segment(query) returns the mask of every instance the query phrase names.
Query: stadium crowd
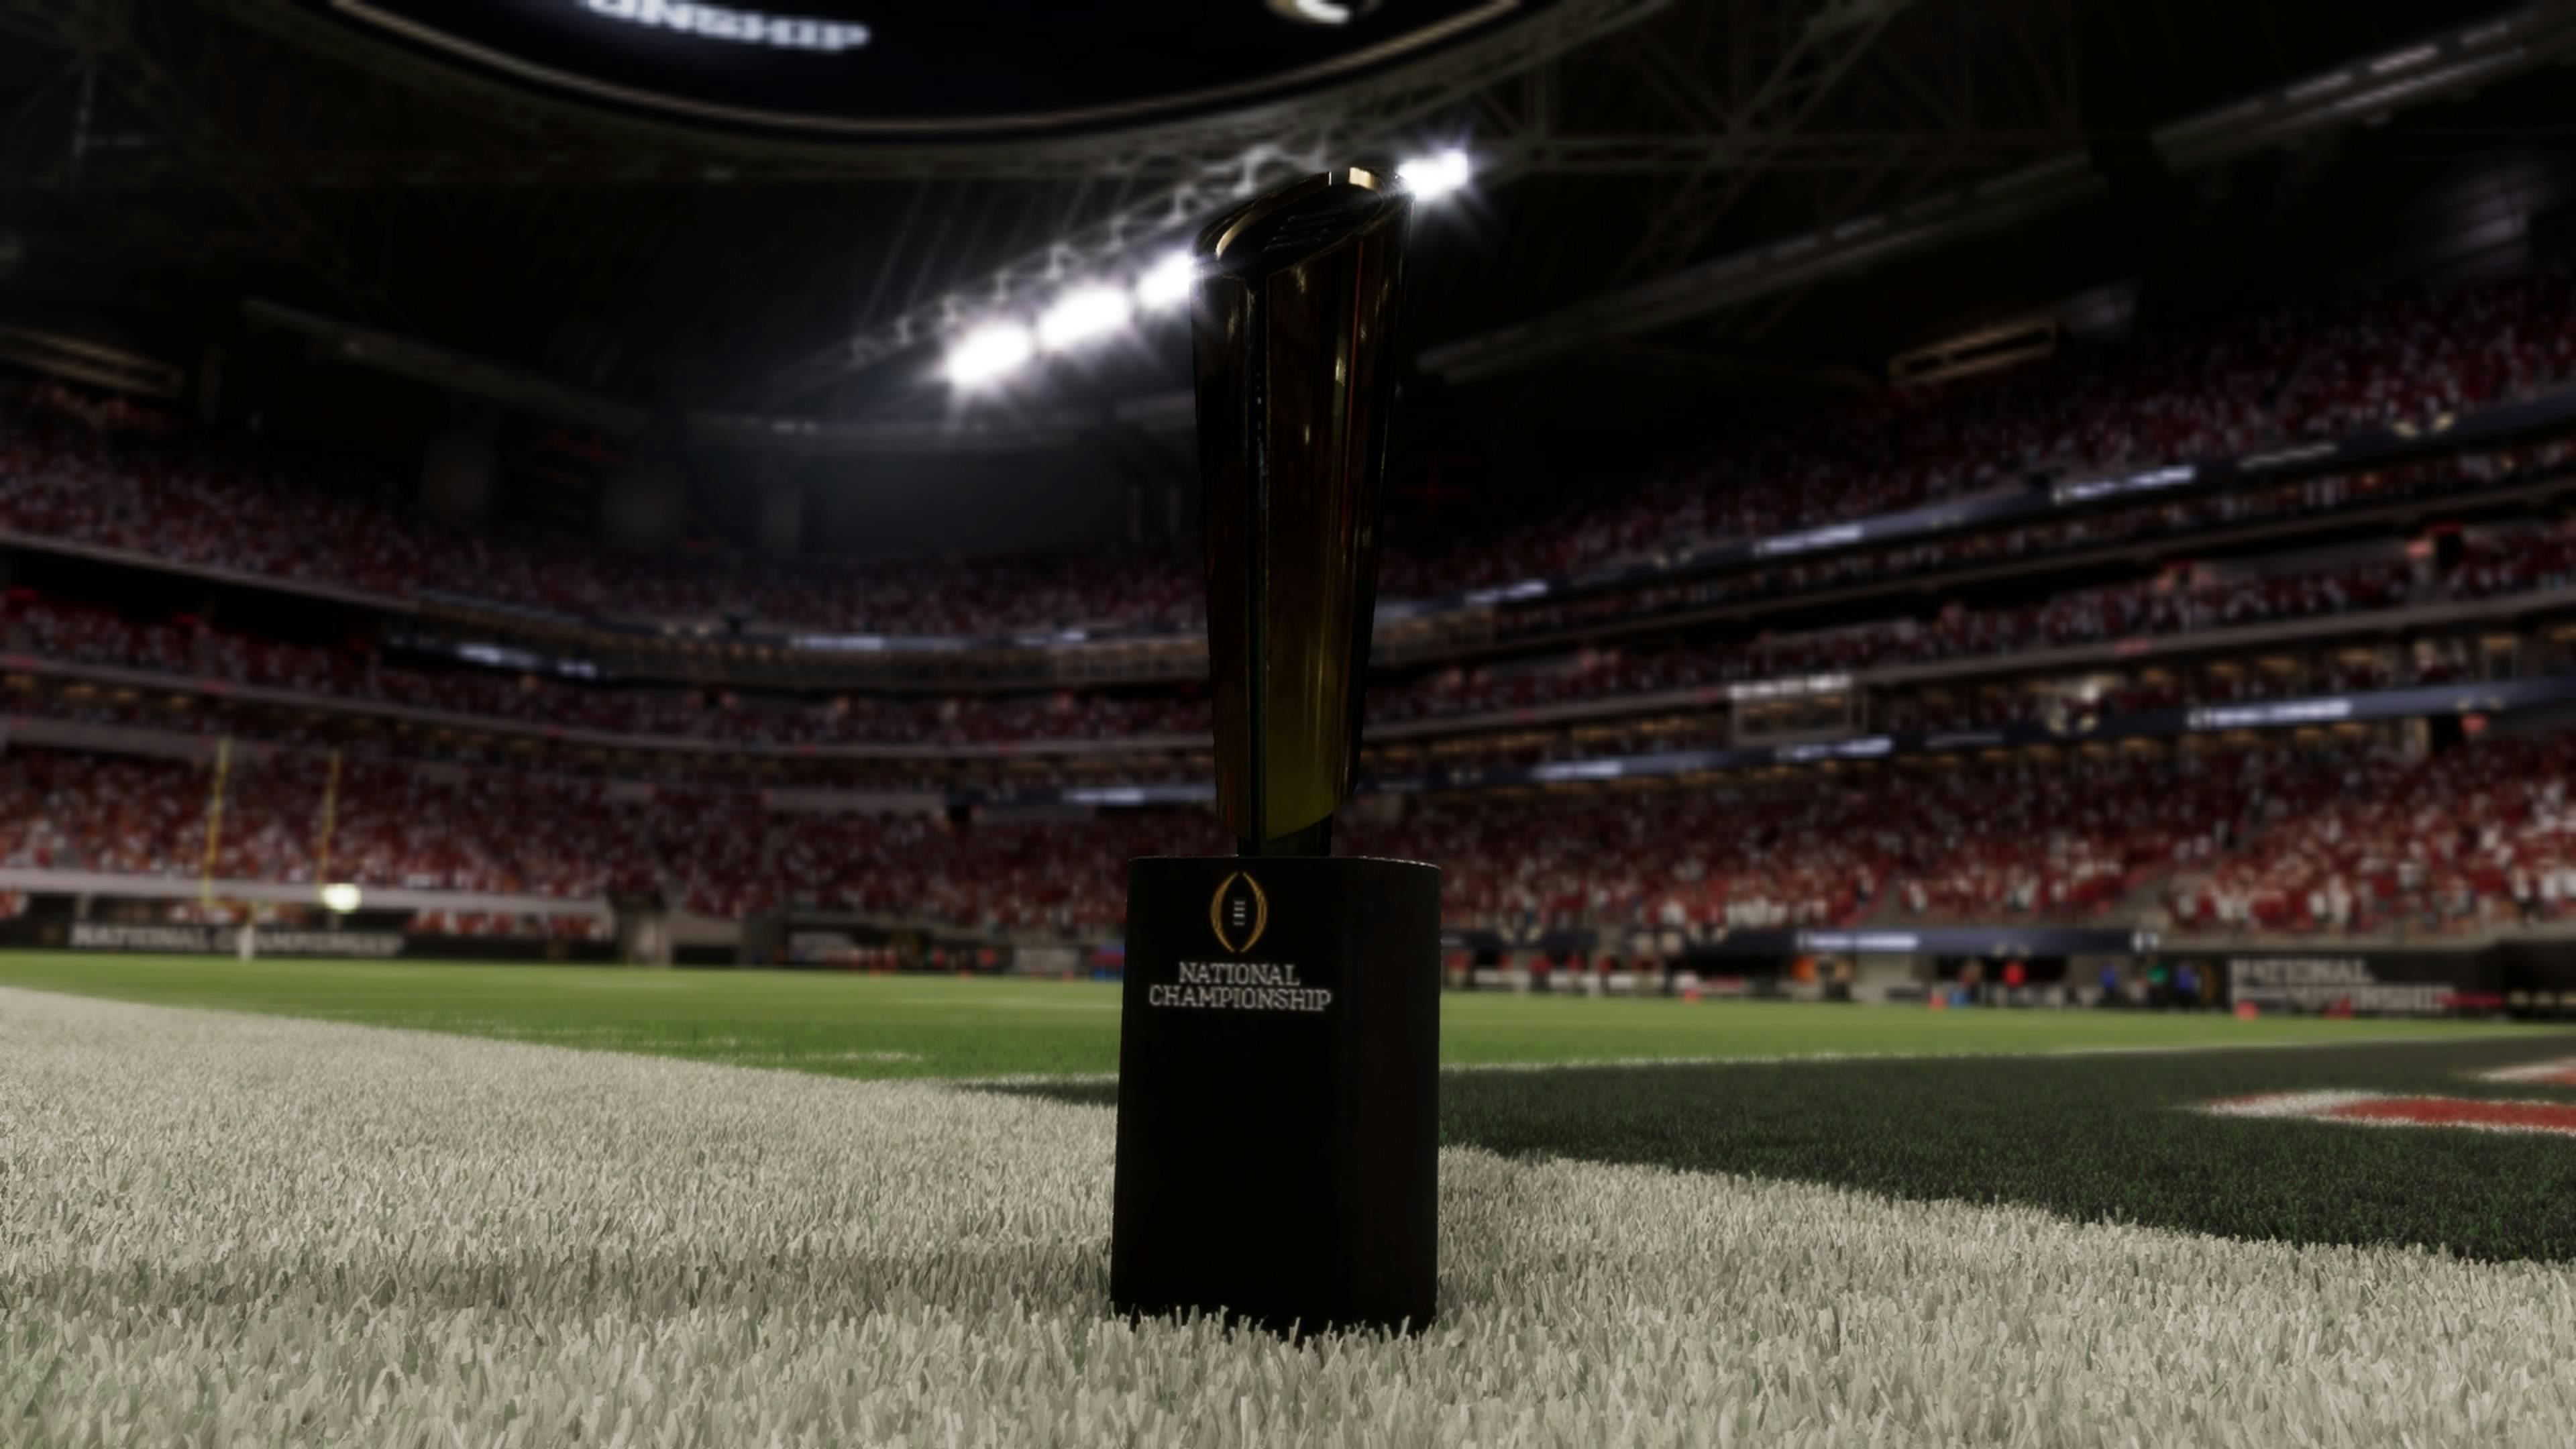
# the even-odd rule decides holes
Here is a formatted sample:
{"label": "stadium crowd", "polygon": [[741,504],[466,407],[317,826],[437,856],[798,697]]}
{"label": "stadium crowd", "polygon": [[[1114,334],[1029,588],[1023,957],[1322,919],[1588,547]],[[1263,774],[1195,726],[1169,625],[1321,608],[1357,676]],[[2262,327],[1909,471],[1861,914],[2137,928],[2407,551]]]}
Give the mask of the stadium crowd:
{"label": "stadium crowd", "polygon": [[299,645],[205,625],[190,618],[137,620],[106,606],[44,597],[20,588],[0,608],[0,636],[14,652],[68,662],[115,666],[568,728],[781,745],[867,743],[955,745],[1207,733],[1206,705],[1185,697],[1130,698],[1058,691],[1037,695],[939,697],[839,696],[817,705],[749,700],[729,691],[607,687],[473,668],[425,668],[383,663],[364,642],[336,648]]}
{"label": "stadium crowd", "polygon": [[2446,599],[2461,600],[2576,585],[2576,534],[2549,528],[2474,546],[2448,571],[2403,561],[2369,561],[2306,572],[2255,574],[2206,582],[2166,579],[2068,592],[2039,604],[1997,609],[1951,608],[1929,622],[1901,619],[1802,634],[1766,635],[1747,645],[1632,652],[1588,649],[1550,668],[1444,670],[1402,687],[1372,689],[1371,717],[1381,720],[1428,718],[1756,680],[1776,680],[2293,620]]}
{"label": "stadium crowd", "polygon": [[2298,308],[1941,386],[1886,390],[1850,408],[1751,442],[1731,438],[1715,462],[1669,471],[1623,500],[1429,559],[1390,558],[1386,587],[1392,595],[1427,594],[1566,573],[1612,561],[1684,549],[1701,540],[1756,538],[1992,490],[2020,488],[2036,475],[2078,476],[2253,449],[2375,424],[2429,419],[2576,377],[2576,306],[2566,274],[2548,272],[2437,296],[2400,287],[2322,308]]}
{"label": "stadium crowd", "polygon": [[1873,723],[1890,731],[1939,731],[2017,723],[2079,724],[2083,715],[2093,719],[2181,708],[2438,684],[2477,676],[2472,641],[2452,636],[2419,641],[2410,649],[2345,649],[2317,659],[2289,661],[2291,668],[2246,667],[2224,660],[2122,676],[2091,675],[2016,681],[1974,688],[1893,692],[1876,706]]}
{"label": "stadium crowd", "polygon": [[[2571,736],[2485,740],[2421,759],[2386,733],[2295,743],[2034,755],[1520,797],[1424,794],[1403,811],[1355,811],[1344,848],[1442,861],[1453,924],[1564,922],[1701,929],[2165,911],[2186,931],[2438,929],[2576,914],[2576,830],[2565,795]],[[933,793],[970,781],[953,766],[572,750],[533,736],[403,726],[198,692],[79,687],[13,676],[12,711],[236,737],[218,813],[206,764],[13,744],[0,754],[0,865],[589,898],[652,895],[723,917],[803,901],[1008,931],[1113,932],[1130,855],[1226,847],[1197,812],[1029,818],[789,809],[778,796],[812,788]],[[2266,315],[1958,382],[1886,391],[1826,416],[1743,437],[1569,514],[1388,555],[1387,596],[1437,596],[1923,504],[2443,415],[2576,376],[2576,293],[2553,271],[2437,297],[2399,291]],[[1091,628],[1196,626],[1202,584],[1190,569],[1111,553],[857,565],[638,554],[452,530],[387,507],[388,481],[193,429],[154,409],[51,384],[0,391],[0,530],[251,576],[396,598],[450,592],[600,619],[748,619],[808,630],[1064,638]],[[1753,638],[1430,671],[1370,692],[1375,722],[1436,720],[1750,681],[1807,678],[2576,586],[2576,531],[2557,525],[2475,533],[2464,545],[2237,570],[2203,566],[2036,599]],[[16,587],[0,609],[0,644],[14,654],[536,725],[721,743],[967,745],[1206,736],[1208,705],[1193,693],[837,694],[817,699],[706,687],[628,687],[429,664],[365,638],[297,644],[183,614],[149,618]],[[2147,502],[2026,527],[1775,561],[1761,568],[1515,609],[1512,627],[1530,633],[2422,496],[2531,476],[2570,459],[2565,443]],[[2474,671],[2453,638],[2413,650],[2342,651],[2287,673],[2217,664],[1874,695],[1865,728],[1933,729],[2443,680]],[[1672,716],[1377,747],[1388,772],[1725,743],[1722,715]],[[972,787],[1204,779],[1205,760],[1170,750],[1155,759],[1005,761]],[[477,911],[426,922],[457,934],[526,932],[526,919]]]}
{"label": "stadium crowd", "polygon": [[[2552,271],[2438,296],[2390,289],[2328,307],[2295,309],[1946,384],[1896,389],[1767,435],[1726,439],[1719,462],[1669,468],[1610,503],[1496,532],[1453,538],[1431,551],[1390,548],[1383,582],[1388,597],[1431,596],[1669,553],[1704,540],[1758,537],[1979,492],[2032,487],[2035,479],[2154,464],[2390,422],[2427,420],[2576,376],[2576,312],[2567,275]],[[243,442],[195,434],[139,409],[73,405],[78,396],[54,385],[0,399],[0,528],[258,576],[398,596],[455,591],[567,613],[614,618],[747,617],[803,629],[1004,636],[1077,627],[1197,624],[1201,586],[1191,569],[1110,554],[747,568],[733,555],[654,557],[451,530],[379,506],[385,480],[346,478],[327,465],[285,462]]]}
{"label": "stadium crowd", "polygon": [[[2024,754],[1850,770],[1785,772],[1670,788],[1418,796],[1407,811],[1354,810],[1338,842],[1348,852],[1440,861],[1452,926],[1564,924],[1695,929],[2023,919],[2090,920],[2162,907],[2182,931],[2361,931],[2400,922],[2423,933],[2576,915],[2576,804],[2567,799],[2576,733],[2483,740],[2428,756],[2385,732],[2221,747]],[[214,812],[215,778],[205,764],[15,747],[0,759],[0,866],[257,879],[581,897],[657,895],[714,916],[801,902],[985,929],[1093,933],[1118,929],[1126,861],[1137,854],[1223,851],[1215,822],[1199,812],[1117,812],[1032,820],[771,810],[758,793],[572,780],[515,772],[355,761],[332,787],[322,760],[286,751],[235,760]]]}
{"label": "stadium crowd", "polygon": [[1195,741],[1186,749],[1043,755],[1003,751],[981,756],[929,755],[888,758],[853,758],[800,751],[760,753],[644,746],[602,746],[577,735],[491,732],[224,695],[169,694],[17,674],[0,676],[0,720],[15,725],[17,738],[69,748],[98,748],[101,740],[134,731],[165,746],[224,737],[251,748],[285,747],[367,760],[520,769],[568,778],[629,781],[678,788],[830,790],[899,794],[965,792],[982,797],[1011,797],[1027,791],[1083,786],[1187,784],[1207,779],[1208,746]]}
{"label": "stadium crowd", "polygon": [[2292,758],[2255,752],[2243,764],[2125,755],[2058,761],[2029,760],[1844,775],[1809,773],[1691,791],[1431,801],[1398,827],[1353,842],[1353,849],[1442,862],[1445,906],[1458,924],[1619,923],[1665,927],[1832,927],[1880,919],[1933,920],[2082,915],[2106,909],[2147,876],[2224,848],[2239,803],[2298,773]]}
{"label": "stadium crowd", "polygon": [[2443,752],[2422,763],[2376,753],[2351,757],[2308,798],[2265,802],[2261,827],[2245,847],[2176,877],[2165,890],[2176,924],[2189,931],[2368,932],[2393,923],[2430,927],[2557,919],[2576,912],[2576,807],[2567,787],[2576,758],[2568,736],[2511,740]]}
{"label": "stadium crowd", "polygon": [[[926,698],[843,693],[818,704],[711,690],[614,688],[474,669],[415,667],[378,661],[363,643],[336,648],[296,645],[183,620],[136,621],[106,607],[40,597],[21,588],[0,611],[0,641],[38,657],[360,698],[555,727],[777,745],[885,743],[947,745],[1205,735],[1209,708],[1196,694],[1128,696],[1071,692]],[[1765,635],[1747,643],[1630,652],[1590,649],[1535,665],[1451,669],[1372,687],[1368,711],[1376,722],[1445,718],[1740,682],[1813,676],[2332,615],[2415,602],[2460,601],[2576,585],[2576,534],[2555,527],[2477,541],[2448,570],[2397,559],[2199,582],[2177,577],[2070,592],[2024,607],[1947,610],[1929,622],[1905,618],[1801,634]]]}
{"label": "stadium crowd", "polygon": [[2557,475],[2576,454],[2576,442],[2560,439],[2359,473],[2323,475],[2277,484],[2243,483],[2218,491],[2015,527],[1940,534],[1882,547],[1836,550],[1743,568],[1557,598],[1515,602],[1508,610],[1451,615],[1434,614],[1381,629],[1381,646],[1418,654],[1464,643],[1480,644],[1652,621],[1659,616],[1895,582],[1940,570],[1965,570],[2173,538],[2225,527],[2288,521],[2403,501],[2457,496]]}
{"label": "stadium crowd", "polygon": [[1839,777],[1806,775],[1665,796],[1433,801],[1396,829],[1354,840],[1352,848],[1444,862],[1444,903],[1461,924],[1604,921],[1665,927],[1791,927],[2045,919],[2084,921],[2169,903],[2177,930],[2364,931],[2400,923],[2422,933],[2576,915],[2576,811],[2567,798],[2571,736],[2490,741],[2421,759],[2384,741],[2037,759]]}
{"label": "stadium crowd", "polygon": [[1022,929],[1100,928],[1100,850],[1216,848],[1215,827],[1205,816],[1113,818],[1070,825],[1082,848],[1073,851],[1058,824],[949,826],[944,818],[768,812],[760,793],[572,780],[526,772],[345,761],[335,787],[324,760],[294,751],[236,757],[221,780],[202,762],[15,747],[0,757],[0,867],[251,880],[584,898],[657,895],[703,914],[733,916],[796,899]]}

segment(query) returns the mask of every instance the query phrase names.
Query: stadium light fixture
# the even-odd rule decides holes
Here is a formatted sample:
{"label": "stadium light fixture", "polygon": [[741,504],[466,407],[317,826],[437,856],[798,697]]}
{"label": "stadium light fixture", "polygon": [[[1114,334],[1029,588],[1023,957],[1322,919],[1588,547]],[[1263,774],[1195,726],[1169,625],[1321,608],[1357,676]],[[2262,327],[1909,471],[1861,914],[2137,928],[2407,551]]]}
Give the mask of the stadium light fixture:
{"label": "stadium light fixture", "polygon": [[1336,0],[1269,0],[1270,8],[1283,17],[1303,23],[1321,25],[1344,25],[1352,18],[1353,6]]}
{"label": "stadium light fixture", "polygon": [[1061,352],[1115,331],[1126,325],[1133,315],[1135,303],[1125,288],[1100,283],[1073,288],[1057,299],[1038,319],[1036,334],[1039,347],[1046,352]]}
{"label": "stadium light fixture", "polygon": [[355,883],[335,882],[320,887],[319,894],[322,906],[336,914],[346,914],[357,910],[362,900],[361,890]]}
{"label": "stadium light fixture", "polygon": [[1137,303],[1146,310],[1163,310],[1185,302],[1195,279],[1195,263],[1186,252],[1174,252],[1159,261],[1139,278],[1134,289]]}
{"label": "stadium light fixture", "polygon": [[952,386],[968,390],[988,385],[1029,361],[1035,352],[1036,340],[1028,328],[1015,322],[987,322],[968,331],[949,347],[944,359],[943,372]]}
{"label": "stadium light fixture", "polygon": [[1464,149],[1450,148],[1428,157],[1402,162],[1397,169],[1397,174],[1418,199],[1428,202],[1437,200],[1464,187],[1472,177],[1472,160]]}

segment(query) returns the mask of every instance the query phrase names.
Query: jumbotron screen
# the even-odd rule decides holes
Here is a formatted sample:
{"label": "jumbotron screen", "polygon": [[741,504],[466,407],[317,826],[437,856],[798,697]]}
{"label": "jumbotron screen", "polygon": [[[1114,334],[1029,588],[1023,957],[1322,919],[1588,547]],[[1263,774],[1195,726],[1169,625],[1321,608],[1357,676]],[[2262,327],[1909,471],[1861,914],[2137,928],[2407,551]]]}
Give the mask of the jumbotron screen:
{"label": "jumbotron screen", "polygon": [[909,0],[469,0],[310,0],[344,19],[401,42],[590,99],[731,126],[829,133],[854,139],[953,140],[1123,126],[1243,105],[1336,84],[1464,42],[1545,9],[1556,0]]}

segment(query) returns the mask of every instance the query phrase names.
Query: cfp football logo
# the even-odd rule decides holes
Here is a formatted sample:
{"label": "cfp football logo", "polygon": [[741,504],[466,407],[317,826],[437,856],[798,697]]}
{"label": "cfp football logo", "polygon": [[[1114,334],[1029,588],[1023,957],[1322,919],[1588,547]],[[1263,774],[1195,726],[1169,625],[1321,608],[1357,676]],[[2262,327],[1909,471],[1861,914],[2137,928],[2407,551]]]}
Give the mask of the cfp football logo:
{"label": "cfp football logo", "polygon": [[1256,881],[1240,870],[1222,880],[1212,896],[1209,911],[1210,924],[1218,943],[1231,953],[1240,954],[1250,949],[1261,937],[1267,925],[1268,907],[1266,896]]}

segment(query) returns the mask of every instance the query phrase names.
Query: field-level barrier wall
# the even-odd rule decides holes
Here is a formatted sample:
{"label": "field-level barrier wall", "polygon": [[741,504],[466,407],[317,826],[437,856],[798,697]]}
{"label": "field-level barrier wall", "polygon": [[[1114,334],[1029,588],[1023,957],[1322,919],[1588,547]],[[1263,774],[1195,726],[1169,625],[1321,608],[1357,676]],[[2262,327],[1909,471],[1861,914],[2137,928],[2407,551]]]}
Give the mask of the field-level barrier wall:
{"label": "field-level barrier wall", "polygon": [[[2103,966],[2114,969],[2127,1000],[2152,1000],[2144,985],[2150,968],[2190,966],[2204,984],[2197,1004],[2294,1013],[2576,1016],[2576,933],[2543,929],[2450,942],[2175,938],[2152,930],[2005,925],[1839,930],[1640,930],[1625,933],[1580,926],[1447,931],[1443,942],[1453,984],[1474,988],[1723,994],[1776,999],[1831,999],[1837,960],[1856,964],[1847,994],[1858,1000],[1921,1000],[1959,980],[1964,966],[1974,963],[1986,987],[1979,1000],[2006,1005],[2097,1005]],[[2006,962],[2023,962],[2030,984],[2015,994],[1994,989]]]}

